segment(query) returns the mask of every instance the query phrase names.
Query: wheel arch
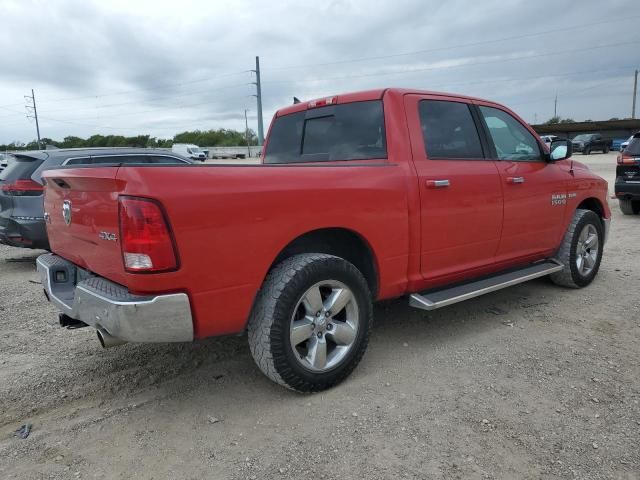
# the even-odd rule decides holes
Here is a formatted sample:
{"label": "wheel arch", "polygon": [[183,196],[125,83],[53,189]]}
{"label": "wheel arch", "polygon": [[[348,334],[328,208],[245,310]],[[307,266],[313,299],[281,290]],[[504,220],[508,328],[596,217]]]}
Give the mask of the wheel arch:
{"label": "wheel arch", "polygon": [[601,202],[598,198],[594,197],[589,197],[582,200],[576,209],[581,209],[590,210],[597,214],[602,221],[604,221],[605,216],[605,210]]}
{"label": "wheel arch", "polygon": [[331,227],[313,230],[300,235],[288,243],[278,254],[269,267],[267,274],[277,265],[291,256],[304,253],[323,253],[338,256],[352,263],[362,274],[367,282],[373,298],[376,298],[379,285],[379,270],[376,257],[370,244],[361,234],[349,229],[338,227]]}

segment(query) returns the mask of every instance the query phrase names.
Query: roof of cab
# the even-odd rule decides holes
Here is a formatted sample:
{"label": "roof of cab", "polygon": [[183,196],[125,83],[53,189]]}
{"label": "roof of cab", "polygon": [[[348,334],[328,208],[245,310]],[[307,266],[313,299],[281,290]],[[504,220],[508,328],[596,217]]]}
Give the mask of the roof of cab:
{"label": "roof of cab", "polygon": [[384,95],[405,95],[409,94],[434,95],[471,100],[483,101],[493,103],[487,100],[482,99],[459,94],[406,88],[380,88],[369,90],[338,94],[305,101],[282,108],[276,111],[276,117],[306,110],[308,109],[310,103],[326,99],[334,99],[332,104],[339,104],[382,99]]}

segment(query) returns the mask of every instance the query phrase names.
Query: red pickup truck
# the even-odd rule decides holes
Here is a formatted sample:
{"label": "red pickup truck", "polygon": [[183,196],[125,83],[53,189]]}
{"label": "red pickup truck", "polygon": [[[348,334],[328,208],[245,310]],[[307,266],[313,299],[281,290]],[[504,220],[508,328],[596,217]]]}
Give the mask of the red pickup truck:
{"label": "red pickup truck", "polygon": [[555,283],[569,287],[586,287],[598,272],[610,220],[605,181],[571,158],[571,141],[555,140],[548,149],[522,119],[500,104],[464,96],[399,89],[382,89],[329,97],[286,107],[275,113],[260,165],[110,165],[62,168],[46,172],[45,214],[52,253],[40,256],[37,262],[46,296],[60,309],[60,324],[70,328],[93,326],[104,347],[128,342],[176,342],[246,332],[257,366],[271,379],[296,391],[316,391],[331,387],[347,377],[364,355],[372,323],[372,301],[407,295],[411,307],[431,310],[548,274]]}

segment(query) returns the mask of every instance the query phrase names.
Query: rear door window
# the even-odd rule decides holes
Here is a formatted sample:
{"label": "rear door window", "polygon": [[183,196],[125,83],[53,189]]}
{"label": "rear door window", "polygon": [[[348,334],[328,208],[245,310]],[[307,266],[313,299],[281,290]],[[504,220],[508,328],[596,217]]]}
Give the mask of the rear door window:
{"label": "rear door window", "polygon": [[419,106],[419,114],[427,158],[433,159],[483,159],[483,152],[477,128],[471,113],[470,106],[464,103],[438,100],[421,100]]}
{"label": "rear door window", "polygon": [[185,164],[188,163],[178,158],[170,156],[158,155],[153,155],[155,156],[150,156],[150,163],[159,164]]}
{"label": "rear door window", "polygon": [[98,156],[92,157],[92,164],[98,164],[141,164],[150,163],[149,156],[145,155],[106,155],[104,156]]}
{"label": "rear door window", "polygon": [[387,158],[386,142],[382,101],[375,100],[322,107],[279,117],[274,122],[265,153],[264,162],[268,164],[323,161],[381,159]]}
{"label": "rear door window", "polygon": [[30,178],[37,168],[42,164],[43,160],[25,156],[16,156],[14,161],[9,162],[7,166],[0,174],[0,181],[4,181],[11,182],[20,179],[26,179]]}
{"label": "rear door window", "polygon": [[79,158],[72,158],[68,160],[67,160],[62,164],[67,165],[84,165],[91,164],[91,158],[89,157],[83,157]]}

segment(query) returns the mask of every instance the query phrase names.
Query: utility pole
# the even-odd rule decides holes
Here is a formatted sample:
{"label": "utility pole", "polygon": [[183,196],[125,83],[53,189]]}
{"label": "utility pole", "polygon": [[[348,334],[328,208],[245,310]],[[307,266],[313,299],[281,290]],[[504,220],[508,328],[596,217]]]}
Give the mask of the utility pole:
{"label": "utility pole", "polygon": [[262,146],[264,139],[263,123],[262,108],[262,99],[261,88],[260,71],[259,56],[256,56],[256,66],[255,70],[251,70],[256,74],[256,82],[251,82],[256,85],[257,110],[258,122],[258,144]]}
{"label": "utility pole", "polygon": [[554,117],[557,117],[557,103],[558,99],[557,96],[557,92],[555,96],[554,107]]}
{"label": "utility pole", "polygon": [[[34,118],[36,126],[37,134],[38,149],[42,148],[41,147],[41,142],[40,135],[38,118],[34,90],[32,89],[32,96],[24,96],[25,100],[31,103],[31,105],[26,105],[27,113],[27,118]],[[31,114],[31,110],[33,110],[33,114]]]}
{"label": "utility pole", "polygon": [[635,114],[636,110],[636,102],[637,90],[638,78],[639,70],[637,69],[635,70],[634,85],[633,92],[632,109],[632,113],[631,118],[634,119],[636,118]]}
{"label": "utility pole", "polygon": [[245,137],[247,145],[248,153],[248,158],[252,157],[251,156],[251,150],[249,144],[249,133],[247,115],[247,109],[244,110],[245,122]]}

